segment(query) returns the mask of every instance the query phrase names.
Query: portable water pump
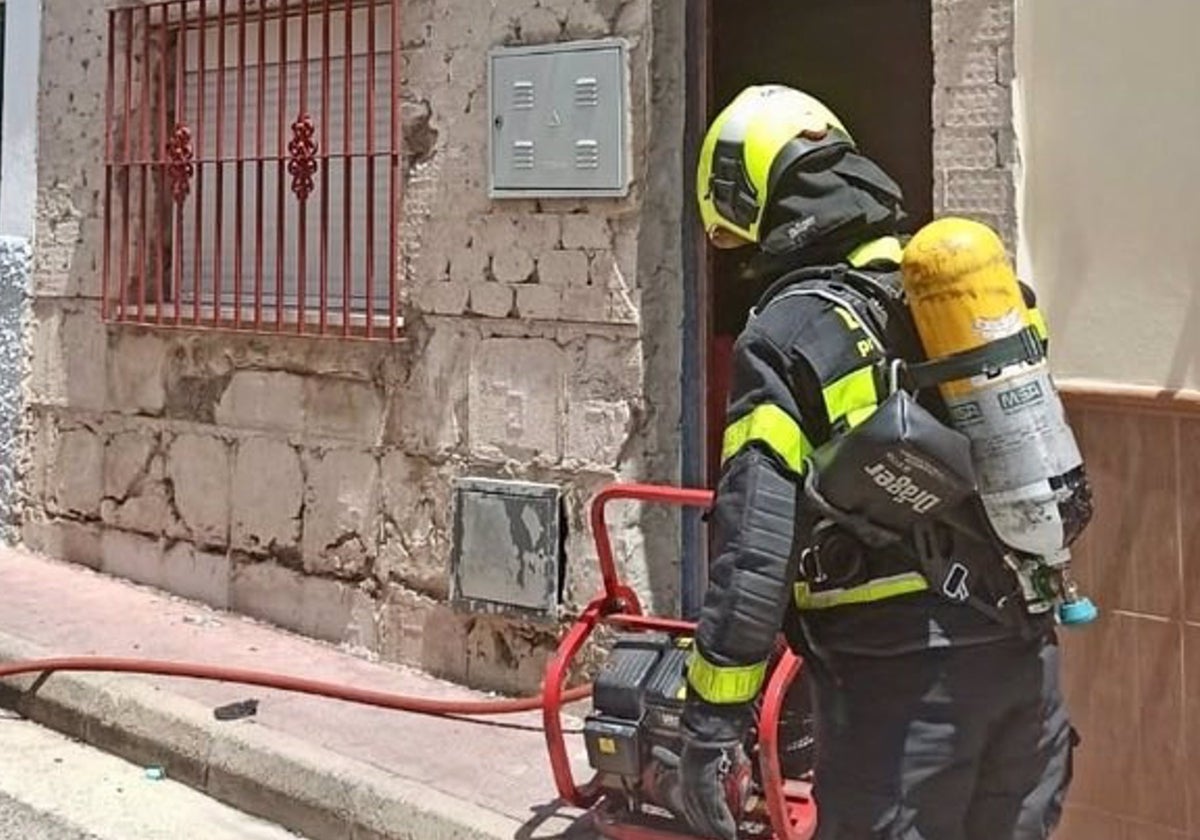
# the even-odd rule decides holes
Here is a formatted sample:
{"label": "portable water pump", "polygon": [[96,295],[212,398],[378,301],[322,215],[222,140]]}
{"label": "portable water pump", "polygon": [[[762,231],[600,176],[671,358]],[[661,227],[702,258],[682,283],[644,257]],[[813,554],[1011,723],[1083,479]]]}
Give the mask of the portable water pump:
{"label": "portable water pump", "polygon": [[[678,758],[681,751],[680,719],[686,694],[685,665],[693,641],[694,623],[677,619],[644,615],[635,592],[617,578],[605,517],[606,506],[618,498],[708,509],[713,502],[713,492],[653,485],[617,484],[604,489],[592,503],[592,522],[605,590],[591,601],[566,635],[548,666],[543,689],[546,739],[558,792],[565,802],[587,809],[596,831],[613,840],[687,840],[694,837],[678,814]],[[814,746],[812,718],[800,659],[783,645],[771,660],[766,685],[757,704],[755,722],[740,749],[741,759],[731,762],[725,774],[726,796],[742,837],[769,840],[809,840],[815,828],[816,814],[810,788]],[[593,632],[604,625],[619,633],[594,683],[592,712],[586,716],[583,735],[593,777],[581,786],[576,783],[566,747],[561,717],[564,682],[574,660]]]}
{"label": "portable water pump", "polygon": [[[678,759],[681,749],[680,718],[686,693],[685,665],[693,640],[689,635],[649,632],[619,637],[595,683],[593,695],[594,712],[585,720],[584,735],[590,765],[599,772],[599,783],[629,816],[636,815],[643,824],[674,820],[681,811],[678,802]],[[780,768],[783,779],[804,780],[811,774],[814,745],[811,716],[801,679],[793,682],[779,717]],[[743,760],[731,763],[725,773],[725,792],[731,811],[763,826],[762,813],[756,821],[754,812],[762,802],[763,777],[751,757],[756,754],[758,733],[749,732],[740,752]]]}

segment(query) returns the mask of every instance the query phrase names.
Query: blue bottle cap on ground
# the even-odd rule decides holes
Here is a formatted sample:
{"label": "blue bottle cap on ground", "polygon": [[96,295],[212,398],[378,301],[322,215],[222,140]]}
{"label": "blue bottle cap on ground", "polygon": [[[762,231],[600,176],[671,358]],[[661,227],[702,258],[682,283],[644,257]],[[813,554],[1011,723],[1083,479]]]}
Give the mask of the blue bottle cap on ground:
{"label": "blue bottle cap on ground", "polygon": [[1072,602],[1061,604],[1059,608],[1059,619],[1062,624],[1068,626],[1083,625],[1093,622],[1098,616],[1098,610],[1094,604],[1089,598],[1084,597]]}

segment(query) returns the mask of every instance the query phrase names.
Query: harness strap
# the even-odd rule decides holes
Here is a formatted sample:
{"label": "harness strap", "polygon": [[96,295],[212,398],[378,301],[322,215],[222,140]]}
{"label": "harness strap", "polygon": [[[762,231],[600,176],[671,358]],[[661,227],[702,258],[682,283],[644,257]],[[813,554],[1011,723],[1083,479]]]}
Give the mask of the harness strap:
{"label": "harness strap", "polygon": [[1030,326],[1014,334],[988,343],[976,348],[939,359],[915,364],[905,364],[904,369],[908,382],[917,390],[979,375],[993,376],[1009,365],[1040,361],[1046,357],[1044,345],[1036,329]]}
{"label": "harness strap", "polygon": [[997,605],[976,594],[974,576],[979,570],[951,558],[942,550],[940,536],[936,523],[921,523],[913,530],[911,547],[903,544],[901,548],[915,560],[919,569],[935,590],[948,599],[971,607],[1000,624],[1011,627],[1023,633],[1028,629],[1028,623],[1022,620],[1024,615],[1023,611],[1004,610],[1004,601]]}

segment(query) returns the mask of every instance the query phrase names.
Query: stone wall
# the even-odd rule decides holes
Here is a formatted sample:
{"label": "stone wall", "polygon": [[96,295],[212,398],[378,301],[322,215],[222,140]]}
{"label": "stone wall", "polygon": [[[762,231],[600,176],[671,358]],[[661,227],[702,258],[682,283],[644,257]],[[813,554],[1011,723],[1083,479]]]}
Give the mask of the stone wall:
{"label": "stone wall", "polygon": [[961,214],[989,224],[1001,233],[1011,250],[1016,246],[1015,174],[1018,160],[1012,108],[1014,15],[1013,0],[932,0],[935,70],[934,113],[934,215]]}
{"label": "stone wall", "polygon": [[[30,465],[24,473],[24,538],[37,549],[481,686],[514,690],[533,689],[558,628],[456,613],[446,605],[453,477],[475,475],[548,481],[565,486],[568,511],[568,609],[595,592],[585,503],[599,486],[619,476],[671,480],[677,476],[679,273],[679,145],[683,116],[683,8],[651,8],[650,0],[507,0],[490,4],[410,0],[404,5],[404,113],[407,156],[404,242],[405,340],[389,345],[105,326],[99,313],[103,170],[104,2],[45,0],[32,372],[26,400]],[[486,194],[486,54],[490,46],[617,35],[630,40],[634,187],[629,199],[582,202],[490,201]],[[660,607],[674,604],[678,537],[672,523],[630,510],[619,519],[617,544],[630,575]]]}
{"label": "stone wall", "polygon": [[0,236],[0,539],[10,543],[17,540],[20,504],[18,478],[25,453],[22,448],[21,423],[24,410],[23,384],[27,373],[28,350],[25,339],[29,320],[29,292],[32,267],[32,249],[28,238],[19,236]]}

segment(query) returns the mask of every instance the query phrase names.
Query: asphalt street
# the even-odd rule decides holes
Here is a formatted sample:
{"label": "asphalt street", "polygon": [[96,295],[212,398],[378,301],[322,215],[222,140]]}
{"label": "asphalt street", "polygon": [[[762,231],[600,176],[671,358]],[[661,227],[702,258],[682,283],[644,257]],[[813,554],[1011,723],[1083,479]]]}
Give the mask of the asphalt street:
{"label": "asphalt street", "polygon": [[296,840],[301,836],[239,812],[165,777],[159,778],[156,770],[137,766],[67,738],[0,710],[0,840],[229,840]]}

